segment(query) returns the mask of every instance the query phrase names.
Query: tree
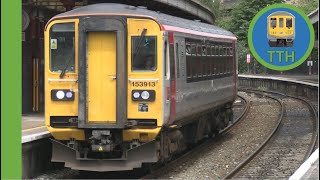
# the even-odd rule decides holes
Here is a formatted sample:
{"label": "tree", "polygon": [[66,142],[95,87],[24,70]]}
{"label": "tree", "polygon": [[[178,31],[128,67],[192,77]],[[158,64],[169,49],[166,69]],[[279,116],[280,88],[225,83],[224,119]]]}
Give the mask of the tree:
{"label": "tree", "polygon": [[296,1],[293,5],[297,6],[299,8],[307,15],[313,11],[317,8],[319,4],[318,0],[298,0],[300,1]]}
{"label": "tree", "polygon": [[[256,14],[261,10],[267,6],[277,3],[282,3],[284,0],[239,0],[236,6],[232,9],[230,13],[230,17],[220,16],[217,21],[217,25],[222,27],[230,31],[235,34],[238,40],[237,50],[239,62],[239,73],[245,72],[247,66],[246,63],[246,54],[249,53],[248,45],[247,40],[247,36],[250,23]],[[226,14],[224,9],[221,9],[219,14]],[[258,69],[262,69],[260,64],[256,63]]]}

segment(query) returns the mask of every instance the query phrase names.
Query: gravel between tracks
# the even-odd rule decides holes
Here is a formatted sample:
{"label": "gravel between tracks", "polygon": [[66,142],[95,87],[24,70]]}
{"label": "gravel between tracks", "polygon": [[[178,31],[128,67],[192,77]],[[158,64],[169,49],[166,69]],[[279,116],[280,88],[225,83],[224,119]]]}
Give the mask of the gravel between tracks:
{"label": "gravel between tracks", "polygon": [[260,97],[250,94],[240,92],[239,94],[246,98],[247,100],[252,102],[251,107],[247,116],[243,121],[238,124],[230,131],[210,144],[207,149],[203,150],[197,154],[184,160],[180,161],[179,166],[173,168],[167,172],[163,172],[163,176],[157,178],[166,179],[220,179],[231,170],[235,168],[238,163],[254,151],[266,138],[276,125],[280,112],[280,105],[275,101],[271,99]]}

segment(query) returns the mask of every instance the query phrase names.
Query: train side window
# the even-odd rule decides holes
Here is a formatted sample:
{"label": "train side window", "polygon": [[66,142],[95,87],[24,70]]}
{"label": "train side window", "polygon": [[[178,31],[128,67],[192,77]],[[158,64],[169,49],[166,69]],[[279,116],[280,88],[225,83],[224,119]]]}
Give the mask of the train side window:
{"label": "train side window", "polygon": [[191,79],[192,77],[192,66],[191,61],[192,63],[191,58],[192,57],[186,57],[187,65],[187,79]]}
{"label": "train side window", "polygon": [[176,56],[176,64],[177,78],[180,78],[180,63],[179,54],[180,56],[179,51],[179,43],[176,43],[176,48],[175,46],[176,54],[175,52]]}
{"label": "train side window", "polygon": [[215,52],[216,56],[219,56],[220,55],[219,46],[216,45],[215,48],[215,50],[216,54]]}
{"label": "train side window", "polygon": [[206,73],[208,77],[211,76],[211,72],[210,68],[211,64],[209,63],[211,63],[210,59],[206,59],[206,71],[207,69]]}
{"label": "train side window", "polygon": [[226,56],[227,54],[227,48],[225,47],[223,47],[223,56]]}
{"label": "train side window", "polygon": [[277,19],[275,18],[270,18],[270,24],[272,28],[276,28],[277,24]]}
{"label": "train side window", "polygon": [[212,54],[210,55],[215,56],[215,47],[213,46],[211,46],[211,50]]}
{"label": "train side window", "polygon": [[286,26],[287,28],[291,28],[292,26],[292,18],[286,18]]}
{"label": "train side window", "polygon": [[282,29],[284,22],[283,18],[279,18],[279,27],[281,27]]}
{"label": "train side window", "polygon": [[191,47],[191,54],[192,56],[196,56],[196,44],[192,44]]}
{"label": "train side window", "polygon": [[230,56],[233,56],[233,49],[234,48],[230,47]]}
{"label": "train side window", "polygon": [[201,45],[197,44],[197,56],[201,56],[202,54],[202,52]]}
{"label": "train side window", "polygon": [[165,40],[164,45],[164,56],[163,54],[164,58],[164,66],[165,70],[164,70],[166,78],[167,76],[168,78],[168,74],[167,69],[168,71],[167,64],[167,40]]}
{"label": "train side window", "polygon": [[186,45],[186,56],[191,56],[191,46],[188,42]]}
{"label": "train side window", "polygon": [[139,70],[150,71],[155,71],[157,67],[156,52],[156,36],[146,36],[141,40],[141,36],[132,36],[132,52],[131,56],[132,58],[132,70],[135,71]]}
{"label": "train side window", "polygon": [[206,56],[207,54],[207,50],[205,45],[203,45],[202,48],[202,56]]}
{"label": "train side window", "polygon": [[195,57],[194,56],[191,63],[192,71],[192,77],[195,78],[197,77],[197,58]]}
{"label": "train side window", "polygon": [[211,47],[210,46],[206,46],[207,50],[207,56],[211,56]]}
{"label": "train side window", "polygon": [[50,70],[53,72],[63,72],[61,71],[70,72],[75,72],[75,23],[59,23],[53,25],[50,30]]}

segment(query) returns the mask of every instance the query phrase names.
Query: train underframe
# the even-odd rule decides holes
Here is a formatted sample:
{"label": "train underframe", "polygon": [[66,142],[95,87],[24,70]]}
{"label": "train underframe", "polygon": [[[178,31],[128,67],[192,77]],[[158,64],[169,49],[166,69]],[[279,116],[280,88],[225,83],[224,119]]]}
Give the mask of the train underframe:
{"label": "train underframe", "polygon": [[139,139],[129,142],[121,142],[121,130],[116,130],[96,129],[86,131],[86,141],[78,141],[72,140],[65,142],[63,142],[52,139],[52,144],[53,148],[52,157],[52,162],[64,162],[66,167],[79,170],[92,171],[98,171],[102,172],[107,171],[124,171],[142,167],[142,164],[147,164],[164,163],[171,160],[173,156],[186,150],[190,146],[195,144],[206,137],[211,137],[216,134],[222,129],[228,126],[229,122],[233,120],[232,102],[226,105],[216,109],[199,114],[189,119],[186,119],[179,121],[174,125],[167,127],[163,127],[157,138],[153,141],[145,143],[140,142]]}

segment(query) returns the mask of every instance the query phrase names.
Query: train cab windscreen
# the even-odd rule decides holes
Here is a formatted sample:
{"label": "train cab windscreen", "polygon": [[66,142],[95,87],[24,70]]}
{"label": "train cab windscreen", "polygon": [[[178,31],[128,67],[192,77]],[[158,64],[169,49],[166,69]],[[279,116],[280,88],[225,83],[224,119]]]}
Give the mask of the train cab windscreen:
{"label": "train cab windscreen", "polygon": [[292,26],[292,18],[286,18],[286,26],[287,28],[291,28]]}
{"label": "train cab windscreen", "polygon": [[132,53],[131,55],[132,59],[132,70],[134,71],[138,70],[149,71],[155,71],[157,68],[157,63],[156,54],[157,56],[156,49],[156,36],[145,36],[141,38],[141,36],[133,36],[131,41]]}
{"label": "train cab windscreen", "polygon": [[75,24],[73,23],[59,23],[53,25],[50,30],[50,40],[49,44],[50,48],[50,70],[53,72],[75,72],[75,38]]}
{"label": "train cab windscreen", "polygon": [[270,24],[272,28],[276,28],[277,24],[277,19],[275,18],[271,18],[270,20]]}
{"label": "train cab windscreen", "polygon": [[283,18],[279,18],[279,27],[281,27],[282,29],[284,22]]}

